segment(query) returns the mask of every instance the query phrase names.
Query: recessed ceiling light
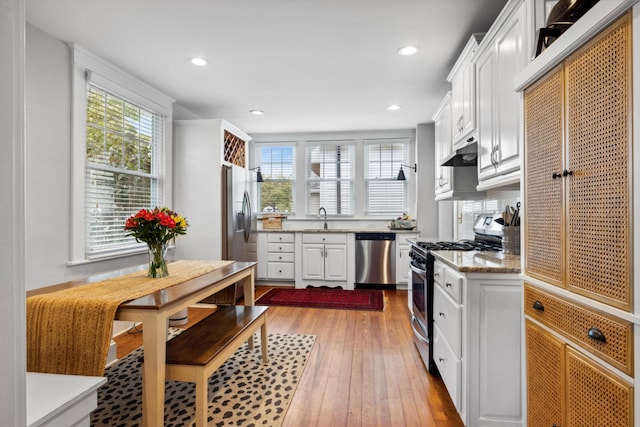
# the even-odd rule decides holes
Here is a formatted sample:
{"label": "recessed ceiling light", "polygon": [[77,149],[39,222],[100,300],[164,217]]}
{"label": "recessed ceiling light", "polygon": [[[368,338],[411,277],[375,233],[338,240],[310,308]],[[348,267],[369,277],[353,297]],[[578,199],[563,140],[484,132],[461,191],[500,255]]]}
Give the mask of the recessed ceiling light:
{"label": "recessed ceiling light", "polygon": [[399,105],[393,104],[395,105],[390,105],[386,108],[391,111],[396,111],[400,109],[402,107]]}
{"label": "recessed ceiling light", "polygon": [[404,56],[408,56],[416,54],[419,50],[419,47],[415,46],[407,46],[400,48],[397,53],[400,55]]}
{"label": "recessed ceiling light", "polygon": [[204,66],[208,64],[208,62],[205,58],[199,57],[195,57],[190,60],[193,65],[202,66]]}
{"label": "recessed ceiling light", "polygon": [[260,110],[250,110],[250,113],[254,115],[263,115],[264,113],[264,111]]}

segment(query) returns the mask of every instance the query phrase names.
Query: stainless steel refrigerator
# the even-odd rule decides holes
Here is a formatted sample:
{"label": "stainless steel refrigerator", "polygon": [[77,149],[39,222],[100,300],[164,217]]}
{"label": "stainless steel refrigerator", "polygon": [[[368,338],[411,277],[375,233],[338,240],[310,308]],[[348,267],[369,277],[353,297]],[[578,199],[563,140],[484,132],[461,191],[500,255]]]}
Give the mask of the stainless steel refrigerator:
{"label": "stainless steel refrigerator", "polygon": [[[222,196],[221,204],[222,220],[221,234],[222,238],[222,259],[240,261],[257,261],[257,254],[256,213],[254,209],[253,196],[257,190],[256,173],[241,167],[223,165],[221,178]],[[243,285],[235,284],[207,298],[203,302],[225,305],[232,305],[244,295]]]}
{"label": "stainless steel refrigerator", "polygon": [[222,258],[226,260],[247,261],[257,261],[256,213],[253,196],[256,192],[256,173],[241,167],[223,165],[222,175]]}

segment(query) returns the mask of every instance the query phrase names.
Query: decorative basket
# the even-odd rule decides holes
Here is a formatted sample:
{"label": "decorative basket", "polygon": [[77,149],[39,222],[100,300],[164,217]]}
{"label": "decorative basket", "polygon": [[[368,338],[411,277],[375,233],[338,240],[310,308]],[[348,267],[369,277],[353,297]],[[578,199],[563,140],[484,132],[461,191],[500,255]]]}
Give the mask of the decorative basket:
{"label": "decorative basket", "polygon": [[270,214],[268,215],[263,215],[262,218],[258,218],[262,221],[263,229],[282,229],[282,222],[286,217],[282,215],[278,214]]}

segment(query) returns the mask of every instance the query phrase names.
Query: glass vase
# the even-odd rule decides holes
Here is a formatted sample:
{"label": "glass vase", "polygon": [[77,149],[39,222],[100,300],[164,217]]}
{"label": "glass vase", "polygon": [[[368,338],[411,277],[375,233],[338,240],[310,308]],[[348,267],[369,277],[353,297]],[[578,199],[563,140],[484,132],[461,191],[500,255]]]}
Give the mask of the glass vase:
{"label": "glass vase", "polygon": [[148,244],[149,250],[149,265],[147,277],[152,278],[159,278],[168,276],[168,271],[166,258],[167,246],[166,244]]}

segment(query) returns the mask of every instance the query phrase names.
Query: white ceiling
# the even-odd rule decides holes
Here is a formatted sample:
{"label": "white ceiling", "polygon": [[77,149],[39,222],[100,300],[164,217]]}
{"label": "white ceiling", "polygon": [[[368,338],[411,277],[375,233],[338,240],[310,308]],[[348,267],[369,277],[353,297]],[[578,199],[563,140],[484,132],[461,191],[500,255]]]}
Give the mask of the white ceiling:
{"label": "white ceiling", "polygon": [[[176,100],[181,105],[203,118],[223,118],[250,133],[399,129],[415,128],[418,123],[428,122],[449,87],[445,78],[471,33],[486,31],[507,0],[101,0],[26,0],[27,22],[64,41],[75,42],[112,62]],[[396,54],[398,48],[410,44],[422,47],[417,55],[405,58]],[[195,67],[187,61],[194,56],[205,56],[211,63],[206,67]],[[385,110],[389,104],[400,104],[403,108],[394,112]],[[255,116],[248,112],[252,109],[264,110],[265,115]]]}

